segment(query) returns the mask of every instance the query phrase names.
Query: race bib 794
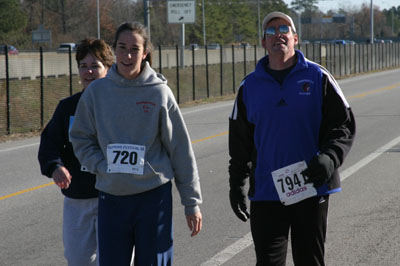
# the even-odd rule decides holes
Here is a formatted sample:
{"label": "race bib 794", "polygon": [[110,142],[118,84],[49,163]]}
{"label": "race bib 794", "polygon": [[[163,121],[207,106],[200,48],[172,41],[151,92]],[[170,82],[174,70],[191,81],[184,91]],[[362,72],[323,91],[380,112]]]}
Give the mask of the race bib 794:
{"label": "race bib 794", "polygon": [[300,173],[307,168],[306,161],[301,161],[285,167],[279,169],[271,172],[274,182],[276,190],[279,196],[281,202],[285,205],[290,205],[298,202],[310,197],[317,195],[317,192],[311,183],[305,184],[307,178]]}

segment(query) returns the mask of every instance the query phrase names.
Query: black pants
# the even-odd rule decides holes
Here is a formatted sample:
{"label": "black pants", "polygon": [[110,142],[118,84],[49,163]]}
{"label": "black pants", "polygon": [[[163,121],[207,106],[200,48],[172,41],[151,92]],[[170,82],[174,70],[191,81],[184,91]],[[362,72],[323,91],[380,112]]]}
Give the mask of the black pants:
{"label": "black pants", "polygon": [[327,226],[327,220],[329,196],[323,197],[313,197],[292,205],[285,206],[279,202],[267,201],[258,202],[254,201],[251,202],[250,215],[251,228],[255,249],[257,261],[256,266],[284,266],[286,262],[286,257],[288,241],[288,234],[290,228],[293,261],[296,266],[324,266],[324,249]]}

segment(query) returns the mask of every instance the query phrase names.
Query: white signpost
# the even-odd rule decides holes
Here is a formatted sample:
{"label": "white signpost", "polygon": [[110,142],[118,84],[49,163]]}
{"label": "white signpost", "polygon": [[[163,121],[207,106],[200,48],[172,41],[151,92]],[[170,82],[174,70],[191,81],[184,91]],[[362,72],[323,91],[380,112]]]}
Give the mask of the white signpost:
{"label": "white signpost", "polygon": [[167,10],[168,14],[168,23],[175,24],[181,24],[181,56],[180,60],[181,64],[182,69],[184,66],[184,59],[185,37],[185,26],[184,28],[185,23],[195,23],[195,13],[196,7],[195,0],[173,0],[175,1],[167,0],[168,6]]}
{"label": "white signpost", "polygon": [[196,8],[195,4],[195,0],[180,0],[182,1],[176,0],[174,1],[168,0],[168,23],[176,23],[180,24],[191,23],[195,23],[195,12]]}

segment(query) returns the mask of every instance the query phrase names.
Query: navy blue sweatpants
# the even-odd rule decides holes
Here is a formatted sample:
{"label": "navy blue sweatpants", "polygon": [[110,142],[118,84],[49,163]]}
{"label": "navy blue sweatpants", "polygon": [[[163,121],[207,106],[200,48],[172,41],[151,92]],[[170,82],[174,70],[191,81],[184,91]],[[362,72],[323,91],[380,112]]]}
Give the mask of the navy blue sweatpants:
{"label": "navy blue sweatpants", "polygon": [[100,191],[99,196],[98,223],[99,259],[100,266],[129,266],[131,259],[133,247],[135,247],[135,254],[134,260],[135,266],[163,266],[172,265],[173,253],[172,222],[172,204],[171,181],[161,186],[150,191],[138,194],[126,196],[114,196]]}

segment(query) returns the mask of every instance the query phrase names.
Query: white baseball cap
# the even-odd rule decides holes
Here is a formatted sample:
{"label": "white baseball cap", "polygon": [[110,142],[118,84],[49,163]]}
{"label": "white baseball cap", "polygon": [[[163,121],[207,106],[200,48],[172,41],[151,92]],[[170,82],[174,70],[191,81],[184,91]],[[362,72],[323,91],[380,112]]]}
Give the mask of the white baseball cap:
{"label": "white baseball cap", "polygon": [[278,11],[275,11],[270,13],[264,18],[262,26],[264,31],[268,22],[275,18],[281,18],[287,21],[290,25],[293,31],[296,32],[296,29],[292,19],[291,18],[291,17],[283,13]]}

